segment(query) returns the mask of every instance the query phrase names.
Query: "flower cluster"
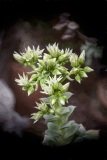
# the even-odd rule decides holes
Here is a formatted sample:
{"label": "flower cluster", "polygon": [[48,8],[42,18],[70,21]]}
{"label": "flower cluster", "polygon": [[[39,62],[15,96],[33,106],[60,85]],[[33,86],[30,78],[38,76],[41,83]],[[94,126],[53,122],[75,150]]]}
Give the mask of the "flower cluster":
{"label": "flower cluster", "polygon": [[[79,57],[76,53],[71,52],[73,51],[69,49],[62,50],[64,49],[59,49],[59,45],[55,43],[52,45],[49,44],[46,48],[47,49],[47,53],[42,52],[45,50],[40,50],[38,45],[37,49],[28,47],[25,51],[25,53],[23,53],[19,54],[15,52],[14,57],[16,60],[26,66],[30,66],[32,69],[32,71],[22,75],[23,76],[19,75],[19,79],[14,80],[22,87],[22,90],[27,91],[29,95],[36,91],[39,85],[41,88],[41,92],[47,96],[45,97],[40,99],[40,103],[36,103],[36,107],[35,107],[38,111],[35,113],[33,113],[31,118],[34,119],[34,122],[37,122],[39,119],[44,118],[46,122],[47,126],[47,130],[45,131],[44,140],[43,142],[46,144],[53,145],[64,145],[69,143],[76,138],[80,136],[85,134],[86,132],[85,128],[80,124],[78,124],[74,121],[69,120],[69,116],[71,115],[75,108],[73,105],[66,107],[67,102],[68,104],[69,98],[74,94],[70,92],[69,91],[69,86],[71,81],[75,80],[79,83],[80,83],[82,79],[87,77],[87,73],[92,71],[94,70],[87,66],[85,66],[85,51],[82,52]],[[68,64],[70,66],[67,68]],[[67,82],[68,79],[70,82]]]}
{"label": "flower cluster", "polygon": [[43,50],[40,50],[39,45],[36,50],[35,48],[34,45],[32,50],[28,45],[28,48],[24,50],[26,51],[24,52],[19,54],[16,52],[13,54],[14,58],[20,63],[26,66],[34,66],[36,63],[38,59],[39,58],[40,58],[43,52]]}

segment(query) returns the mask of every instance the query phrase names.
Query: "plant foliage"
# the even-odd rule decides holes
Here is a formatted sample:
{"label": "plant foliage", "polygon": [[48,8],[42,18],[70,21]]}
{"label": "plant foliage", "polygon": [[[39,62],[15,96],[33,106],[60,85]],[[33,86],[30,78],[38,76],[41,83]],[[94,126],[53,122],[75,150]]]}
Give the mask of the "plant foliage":
{"label": "plant foliage", "polygon": [[79,139],[79,137],[84,137],[87,133],[86,129],[84,128],[82,124],[78,124],[73,120],[69,120],[69,118],[73,112],[75,108],[75,106],[69,105],[71,106],[67,106],[69,99],[73,94],[69,90],[70,83],[74,80],[78,82],[80,84],[83,78],[87,78],[87,73],[88,73],[94,70],[87,66],[85,66],[85,51],[83,50],[79,57],[77,54],[76,54],[71,50],[69,48],[64,50],[59,48],[58,44],[54,43],[53,45],[49,44],[46,48],[46,52],[44,52],[44,49],[40,50],[39,45],[35,50],[35,46],[31,49],[29,46],[26,50],[25,48],[25,53],[20,53],[20,54],[16,52],[13,54],[14,57],[17,61],[25,66],[31,67],[32,71],[22,75],[19,75],[19,79],[15,79],[18,85],[22,86],[22,90],[26,91],[29,95],[36,91],[40,85],[41,89],[41,92],[47,96],[45,97],[40,99],[40,103],[36,102],[36,107],[34,107],[38,109],[38,112],[34,113],[32,113],[32,117],[31,117],[34,121],[35,123],[41,119],[42,118],[44,118],[47,125],[47,129],[44,134],[44,138],[43,143],[49,145],[65,145],[77,139]]}

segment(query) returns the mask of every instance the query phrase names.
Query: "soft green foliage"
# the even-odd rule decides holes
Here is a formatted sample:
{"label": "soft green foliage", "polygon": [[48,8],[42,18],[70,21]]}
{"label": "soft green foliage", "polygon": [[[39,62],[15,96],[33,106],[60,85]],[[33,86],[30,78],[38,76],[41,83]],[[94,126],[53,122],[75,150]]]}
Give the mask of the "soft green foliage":
{"label": "soft green foliage", "polygon": [[[37,104],[35,108],[39,110],[37,111],[39,112],[33,113],[31,118],[34,119],[35,124],[39,119],[44,118],[46,122],[47,126],[47,130],[45,132],[44,139],[43,143],[50,145],[65,145],[73,141],[77,138],[85,135],[87,131],[85,129],[81,124],[78,124],[74,121],[69,119],[76,106],[66,106],[70,97],[74,94],[70,92],[69,91],[69,86],[71,81],[72,83],[72,80],[76,80],[80,84],[82,79],[87,77],[87,73],[92,71],[94,70],[87,66],[85,66],[85,51],[83,50],[81,54],[79,56],[72,52],[72,50],[68,49],[63,50],[59,49],[59,45],[55,43],[52,45],[49,44],[46,48],[47,49],[47,53],[43,52],[45,50],[40,50],[38,45],[37,49],[28,47],[25,51],[25,53],[23,53],[19,54],[15,52],[14,57],[16,60],[26,66],[30,66],[32,69],[32,71],[28,73],[22,75],[19,75],[19,79],[14,80],[21,86],[23,90],[28,92],[28,95],[32,94],[33,92],[37,90],[38,86],[42,87],[41,88],[41,93],[46,94],[46,97],[40,99],[40,103],[35,103]],[[69,65],[68,69],[66,66],[68,66]],[[66,81],[68,80],[69,82]]]}

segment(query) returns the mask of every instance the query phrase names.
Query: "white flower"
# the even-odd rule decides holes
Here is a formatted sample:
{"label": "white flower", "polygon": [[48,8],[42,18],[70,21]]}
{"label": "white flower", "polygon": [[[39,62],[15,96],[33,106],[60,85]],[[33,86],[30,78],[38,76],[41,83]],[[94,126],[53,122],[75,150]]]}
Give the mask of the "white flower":
{"label": "white flower", "polygon": [[30,66],[34,65],[37,61],[38,59],[42,57],[42,54],[44,50],[45,49],[41,50],[40,50],[39,46],[35,49],[34,45],[32,50],[29,46],[24,50],[26,51],[19,54],[16,52],[13,54],[14,58],[19,62],[25,65],[26,66]]}
{"label": "white flower", "polygon": [[15,80],[18,84],[20,86],[24,86],[28,84],[28,75],[24,75],[26,74],[24,72],[22,77],[20,74],[18,74],[19,78],[20,79],[15,79]]}

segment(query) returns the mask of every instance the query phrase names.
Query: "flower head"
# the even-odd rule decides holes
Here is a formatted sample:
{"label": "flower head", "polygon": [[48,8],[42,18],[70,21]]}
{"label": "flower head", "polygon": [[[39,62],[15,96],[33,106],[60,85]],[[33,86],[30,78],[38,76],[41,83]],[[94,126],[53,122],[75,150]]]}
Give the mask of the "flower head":
{"label": "flower head", "polygon": [[22,90],[25,91],[29,92],[28,93],[28,95],[32,94],[36,89],[37,91],[38,85],[36,81],[33,81],[32,76],[29,80],[28,77],[28,75],[25,75],[24,72],[22,77],[19,73],[19,79],[15,79],[15,81],[19,84],[17,85],[22,86]]}
{"label": "flower head", "polygon": [[34,45],[32,50],[29,46],[25,49],[25,52],[19,54],[16,52],[13,54],[14,58],[19,62],[25,65],[26,66],[30,66],[35,65],[35,62],[36,64],[39,58],[40,58],[43,51],[44,50],[40,50],[39,46],[35,49]]}

